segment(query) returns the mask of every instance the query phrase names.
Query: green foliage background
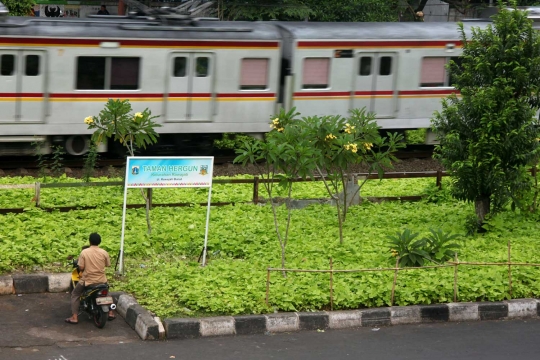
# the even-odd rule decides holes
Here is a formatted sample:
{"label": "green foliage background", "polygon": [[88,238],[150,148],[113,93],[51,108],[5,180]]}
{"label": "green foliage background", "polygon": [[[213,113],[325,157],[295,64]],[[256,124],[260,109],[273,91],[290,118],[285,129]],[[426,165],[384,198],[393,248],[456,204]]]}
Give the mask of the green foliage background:
{"label": "green foliage background", "polygon": [[30,14],[35,2],[34,0],[2,0],[1,2],[8,8],[10,15],[15,16],[26,16]]}
{"label": "green foliage background", "polygon": [[[277,272],[271,275],[270,308],[264,303],[266,267],[278,267],[280,263],[280,249],[276,241],[272,216],[268,206],[239,205],[211,208],[208,267],[201,268],[197,261],[204,241],[205,207],[177,208],[154,208],[152,212],[155,228],[153,234],[147,237],[143,209],[128,210],[126,226],[126,282],[113,281],[113,268],[108,273],[114,290],[124,290],[133,293],[139,302],[162,317],[262,313],[277,311],[329,309],[329,279],[327,274],[291,274],[285,279]],[[355,269],[393,266],[385,237],[407,228],[426,236],[431,228],[463,234],[465,219],[473,213],[471,207],[462,202],[448,200],[444,191],[435,197],[431,184],[434,179],[409,179],[416,182],[398,180],[370,181],[372,194],[429,194],[433,202],[365,204],[350,208],[350,217],[344,228],[345,243],[339,246],[334,207],[324,205],[314,205],[302,210],[294,211],[288,251],[288,267],[307,269],[324,269],[329,267],[329,258],[333,257],[334,269]],[[101,203],[97,210],[47,213],[40,210],[0,216],[0,274],[15,270],[31,271],[35,265],[43,265],[45,270],[70,271],[68,266],[53,267],[52,262],[64,262],[67,255],[77,254],[91,232],[99,231],[104,239],[102,246],[111,254],[114,263],[118,254],[121,225],[121,188],[99,188],[100,194],[87,194]],[[489,221],[487,234],[458,239],[463,246],[458,255],[461,261],[506,261],[508,240],[512,239],[512,254],[515,261],[540,263],[540,245],[537,240],[540,225],[537,215],[506,212]],[[335,294],[334,308],[343,309],[389,305],[393,272],[359,274],[335,274],[334,279]],[[399,273],[396,292],[396,305],[423,304],[453,301],[453,268],[434,270],[413,270]],[[501,300],[509,298],[506,267],[459,267],[459,297],[460,301]],[[540,295],[537,269],[515,268],[513,272],[513,298],[535,297]],[[55,192],[46,189],[42,199],[50,204],[74,202],[81,194],[66,190]],[[250,198],[251,187],[224,186],[221,193],[222,200],[234,193]],[[315,183],[306,183],[306,187],[294,193],[295,197],[311,197],[319,191],[324,195],[324,188],[313,190]],[[206,189],[191,193],[175,188],[176,196],[195,200],[206,197]],[[164,196],[163,200],[175,201],[169,194],[156,191],[156,197]],[[24,193],[23,197],[29,202],[32,193]],[[142,202],[134,192],[132,202]],[[287,211],[282,205],[279,212]],[[396,192],[402,183],[407,184]]]}
{"label": "green foliage background", "polygon": [[400,0],[334,0],[330,1],[310,0],[280,0],[276,1],[262,0],[219,0],[220,19],[229,20],[280,20],[284,21],[309,19],[309,21],[341,21],[345,22],[356,21],[398,21],[399,11],[402,7]]}

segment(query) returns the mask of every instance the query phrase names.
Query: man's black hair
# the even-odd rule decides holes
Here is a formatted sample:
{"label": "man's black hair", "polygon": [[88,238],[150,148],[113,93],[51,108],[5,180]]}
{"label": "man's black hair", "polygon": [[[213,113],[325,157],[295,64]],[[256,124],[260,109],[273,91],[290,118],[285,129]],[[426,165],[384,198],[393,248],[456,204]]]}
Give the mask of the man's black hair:
{"label": "man's black hair", "polygon": [[91,235],[90,233],[89,240],[90,244],[93,245],[97,246],[98,245],[101,243],[101,236],[97,233],[92,233]]}

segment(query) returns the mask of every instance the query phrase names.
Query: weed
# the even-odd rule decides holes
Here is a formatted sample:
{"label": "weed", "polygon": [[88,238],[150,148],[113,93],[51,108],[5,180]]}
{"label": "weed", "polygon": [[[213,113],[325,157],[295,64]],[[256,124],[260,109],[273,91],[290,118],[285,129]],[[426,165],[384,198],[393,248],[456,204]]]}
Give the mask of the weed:
{"label": "weed", "polygon": [[83,179],[85,182],[89,182],[91,177],[94,175],[96,165],[97,161],[99,158],[99,154],[97,151],[97,147],[95,143],[92,143],[88,152],[85,156],[85,162],[83,168]]}
{"label": "weed", "polygon": [[64,159],[63,155],[65,155],[65,152],[61,146],[53,146],[53,151],[51,165],[51,169],[53,176],[59,177],[63,172],[64,170],[64,162],[63,164]]}

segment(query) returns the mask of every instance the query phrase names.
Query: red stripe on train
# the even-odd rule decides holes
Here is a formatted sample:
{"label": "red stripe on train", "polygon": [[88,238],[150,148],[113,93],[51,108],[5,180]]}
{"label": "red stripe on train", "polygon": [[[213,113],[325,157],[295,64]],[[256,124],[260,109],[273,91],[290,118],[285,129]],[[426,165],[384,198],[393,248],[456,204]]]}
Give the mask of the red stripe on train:
{"label": "red stripe on train", "polygon": [[210,41],[174,40],[137,40],[115,39],[81,39],[59,38],[24,38],[0,37],[0,43],[18,45],[22,44],[41,45],[70,45],[93,46],[99,46],[101,42],[117,42],[122,46],[162,46],[166,47],[183,46],[187,47],[191,46],[198,47],[216,47],[233,48],[238,47],[269,48],[279,48],[279,42],[275,41]]}
{"label": "red stripe on train", "polygon": [[267,98],[274,97],[277,95],[274,93],[221,93],[216,95],[219,98],[232,98],[237,97],[256,98]]}
{"label": "red stripe on train", "polygon": [[[373,96],[392,95],[397,94],[393,90],[389,90],[387,91],[366,91],[344,92],[298,92],[294,93],[294,97],[317,97],[340,96],[352,96],[352,94],[360,96]],[[405,90],[397,92],[398,95],[437,95],[444,96],[449,95],[453,93],[459,94],[460,92],[454,89],[450,89],[448,90]]]}
{"label": "red stripe on train", "polygon": [[43,97],[44,94],[42,93],[0,93],[0,97]]}
{"label": "red stripe on train", "polygon": [[[52,93],[48,95],[51,98],[162,98],[166,96],[171,97],[192,97],[197,98],[212,97],[212,93],[171,93],[167,94],[159,93],[103,93],[99,94],[91,93],[93,94],[85,93]],[[222,93],[220,94],[216,94],[217,97],[222,98],[272,98],[277,95],[274,93]],[[44,93],[0,93],[0,97],[43,97]]]}
{"label": "red stripe on train", "polygon": [[337,47],[341,48],[346,47],[423,47],[427,46],[444,47],[449,43],[453,43],[457,46],[461,46],[462,42],[458,40],[445,40],[435,41],[413,40],[407,40],[401,41],[397,40],[387,41],[381,40],[383,41],[299,41],[297,47]]}
{"label": "red stripe on train", "polygon": [[294,96],[299,97],[307,97],[328,96],[350,96],[352,92],[332,92],[323,91],[319,92],[298,92],[294,93]]}
{"label": "red stripe on train", "polygon": [[409,90],[399,91],[399,95],[439,95],[443,96],[445,95],[449,95],[453,93],[460,94],[460,91],[455,89],[451,89],[447,90]]}
{"label": "red stripe on train", "polygon": [[48,97],[55,98],[124,98],[128,97],[133,98],[162,98],[164,94],[154,93],[103,93],[99,94],[91,93],[93,94],[85,93],[51,93]]}
{"label": "red stripe on train", "polygon": [[356,91],[355,90],[354,95],[366,96],[373,95],[375,96],[380,95],[394,95],[394,91],[390,90],[388,91]]}

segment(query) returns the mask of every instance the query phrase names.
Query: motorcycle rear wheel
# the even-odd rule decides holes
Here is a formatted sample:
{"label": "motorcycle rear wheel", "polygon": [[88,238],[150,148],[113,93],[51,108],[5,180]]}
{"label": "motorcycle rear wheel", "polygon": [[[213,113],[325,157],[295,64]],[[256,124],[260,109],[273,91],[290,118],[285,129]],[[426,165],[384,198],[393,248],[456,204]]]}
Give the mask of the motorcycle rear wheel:
{"label": "motorcycle rear wheel", "polygon": [[102,306],[98,306],[93,315],[94,325],[99,328],[103,328],[106,324],[108,319],[108,312],[104,311],[101,307]]}

